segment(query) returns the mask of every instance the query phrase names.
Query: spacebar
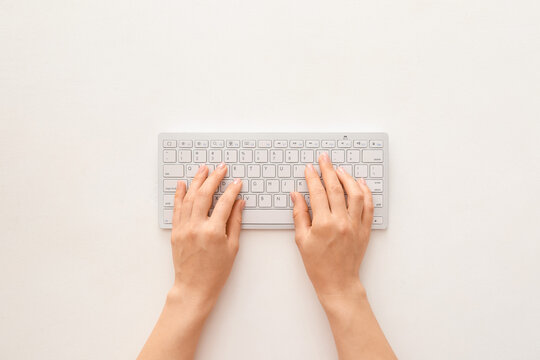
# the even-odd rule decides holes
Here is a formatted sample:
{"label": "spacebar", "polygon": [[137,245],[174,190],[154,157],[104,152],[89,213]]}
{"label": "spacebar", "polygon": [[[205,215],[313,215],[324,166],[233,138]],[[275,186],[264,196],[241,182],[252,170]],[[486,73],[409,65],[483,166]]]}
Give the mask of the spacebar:
{"label": "spacebar", "polygon": [[242,224],[293,224],[293,210],[275,210],[271,209],[267,210],[257,210],[245,209],[242,213]]}

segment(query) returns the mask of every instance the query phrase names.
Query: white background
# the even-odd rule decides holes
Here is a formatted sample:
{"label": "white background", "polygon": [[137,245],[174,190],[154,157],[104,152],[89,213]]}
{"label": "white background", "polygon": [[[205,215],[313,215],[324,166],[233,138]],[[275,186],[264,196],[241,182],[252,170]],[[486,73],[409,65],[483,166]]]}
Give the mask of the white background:
{"label": "white background", "polygon": [[[540,4],[537,0],[273,1],[1,0],[0,13],[0,359],[132,359],[137,355],[158,317],[172,279],[169,233],[157,226],[157,133],[165,131],[386,131],[390,138],[390,222],[388,230],[374,232],[361,274],[375,313],[400,359],[540,359],[540,245],[539,214],[540,144]],[[330,328],[304,271],[291,231],[251,231],[244,231],[235,267],[201,338],[197,359],[337,359]]]}

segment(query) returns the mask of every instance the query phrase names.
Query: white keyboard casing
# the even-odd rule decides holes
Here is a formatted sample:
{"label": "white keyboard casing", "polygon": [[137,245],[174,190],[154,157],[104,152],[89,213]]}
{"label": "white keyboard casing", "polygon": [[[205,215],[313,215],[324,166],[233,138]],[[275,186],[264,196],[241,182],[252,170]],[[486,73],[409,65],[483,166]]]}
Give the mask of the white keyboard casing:
{"label": "white keyboard casing", "polygon": [[211,170],[222,161],[226,163],[229,170],[213,201],[216,201],[228,183],[235,177],[242,177],[244,185],[241,195],[249,202],[243,212],[242,229],[293,229],[292,204],[289,194],[291,187],[300,192],[309,200],[302,167],[309,163],[317,164],[317,154],[327,150],[334,164],[344,166],[355,178],[364,177],[373,193],[375,209],[372,229],[386,229],[388,224],[388,137],[386,133],[344,133],[161,133],[158,137],[158,215],[160,228],[170,229],[175,185],[179,179],[189,183],[199,164],[206,164]]}

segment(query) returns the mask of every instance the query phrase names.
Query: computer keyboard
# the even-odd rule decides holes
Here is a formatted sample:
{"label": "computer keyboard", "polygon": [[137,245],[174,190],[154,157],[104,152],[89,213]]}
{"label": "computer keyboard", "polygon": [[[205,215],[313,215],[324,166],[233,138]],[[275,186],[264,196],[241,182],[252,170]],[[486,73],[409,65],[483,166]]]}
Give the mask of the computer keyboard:
{"label": "computer keyboard", "polygon": [[171,228],[176,185],[178,180],[186,181],[188,187],[199,166],[206,163],[211,173],[220,162],[226,162],[228,171],[213,199],[213,206],[228,185],[236,178],[242,178],[243,184],[240,195],[246,202],[241,227],[249,229],[287,229],[294,228],[292,213],[293,205],[289,195],[292,190],[303,194],[309,206],[310,202],[308,189],[304,175],[305,164],[312,163],[320,174],[317,159],[322,152],[327,152],[335,166],[342,166],[344,170],[356,178],[365,178],[367,184],[373,193],[374,211],[373,229],[386,229],[388,221],[388,138],[386,133],[161,133],[158,137],[159,164],[158,169],[159,197],[159,223],[161,228]]}

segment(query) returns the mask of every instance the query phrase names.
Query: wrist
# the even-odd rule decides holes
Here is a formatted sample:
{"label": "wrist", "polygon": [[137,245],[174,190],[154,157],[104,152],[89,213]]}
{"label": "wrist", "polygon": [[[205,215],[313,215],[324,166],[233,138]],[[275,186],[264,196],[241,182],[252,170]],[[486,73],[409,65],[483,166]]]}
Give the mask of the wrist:
{"label": "wrist", "polygon": [[365,302],[367,303],[367,295],[366,291],[359,279],[346,286],[338,291],[328,292],[317,292],[317,295],[321,304],[326,311],[332,311],[336,309],[340,309],[346,307],[350,304],[357,304]]}
{"label": "wrist", "polygon": [[195,317],[205,319],[211,311],[216,301],[212,297],[204,296],[193,291],[191,291],[187,288],[183,286],[175,284],[169,291],[167,294],[165,307],[173,309],[182,309],[184,313],[189,313]]}

